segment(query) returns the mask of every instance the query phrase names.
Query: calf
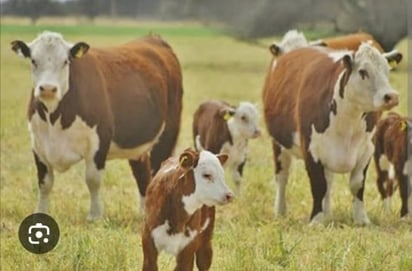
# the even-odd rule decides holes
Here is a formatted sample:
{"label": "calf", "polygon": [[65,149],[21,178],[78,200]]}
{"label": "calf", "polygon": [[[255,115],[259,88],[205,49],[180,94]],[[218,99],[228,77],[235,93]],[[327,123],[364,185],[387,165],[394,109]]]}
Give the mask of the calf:
{"label": "calf", "polygon": [[229,157],[225,154],[215,155],[207,151],[197,152],[187,149],[180,156],[179,160],[171,158],[163,163],[161,168],[148,186],[146,202],[146,214],[142,238],[144,259],[143,266],[143,271],[157,270],[157,259],[159,252],[163,250],[175,256],[177,262],[175,270],[193,270],[194,260],[196,255],[196,264],[199,270],[209,270],[212,260],[212,246],[211,242],[215,218],[215,205],[226,204],[232,200],[233,194],[226,184],[224,178],[224,172],[222,166]]}
{"label": "calf", "polygon": [[232,177],[238,193],[242,181],[243,169],[246,162],[247,154],[247,149],[248,139],[257,137],[261,134],[258,125],[258,112],[255,105],[248,102],[242,102],[236,108],[222,101],[212,100],[203,103],[199,106],[194,115],[193,126],[193,135],[195,146],[197,150],[208,150],[215,154],[220,153],[225,153],[229,154],[229,159],[226,164],[232,173]]}
{"label": "calf", "polygon": [[400,216],[405,217],[412,212],[412,169],[411,171],[412,156],[411,152],[412,148],[412,120],[401,116],[395,113],[391,112],[388,117],[379,121],[377,127],[375,138],[375,149],[374,158],[377,171],[377,181],[378,189],[384,202],[386,211],[390,211],[390,200],[394,190],[395,178],[399,186],[399,190],[402,204],[401,205]]}
{"label": "calf", "polygon": [[299,48],[277,58],[276,66],[269,68],[263,91],[263,98],[265,122],[273,141],[273,149],[276,178],[276,191],[275,210],[278,215],[283,215],[287,212],[285,194],[291,160],[292,156],[303,158],[310,181],[313,203],[311,217],[311,224],[324,222],[331,214],[330,197],[333,173],[350,173],[350,187],[353,197],[353,219],[356,224],[366,224],[370,222],[363,206],[363,198],[365,174],[374,149],[372,139],[378,112],[392,108],[398,104],[398,94],[389,84],[389,66],[384,56],[370,44],[363,43],[355,53],[348,51],[332,51],[326,48],[318,47]]}
{"label": "calf", "polygon": [[142,203],[144,199],[146,187],[151,177],[151,171],[156,172],[160,166],[161,162],[169,157],[174,149],[179,131],[182,105],[182,81],[180,65],[170,46],[158,36],[150,36],[115,47],[105,48],[90,48],[86,42],[68,43],[59,33],[45,32],[29,43],[17,40],[12,42],[12,48],[17,54],[30,59],[32,67],[33,87],[29,103],[28,118],[33,152],[37,171],[40,194],[37,212],[48,212],[48,197],[53,185],[55,170],[63,172],[82,159],[86,162],[86,181],[91,197],[89,219],[100,218],[103,213],[103,206],[100,199],[99,192],[102,173],[107,159],[121,158],[128,159],[139,188]]}

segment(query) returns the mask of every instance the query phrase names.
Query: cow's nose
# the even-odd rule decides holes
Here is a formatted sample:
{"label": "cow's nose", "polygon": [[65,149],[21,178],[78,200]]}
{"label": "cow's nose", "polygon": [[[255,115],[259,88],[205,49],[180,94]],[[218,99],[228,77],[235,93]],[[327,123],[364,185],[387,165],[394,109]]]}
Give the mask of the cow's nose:
{"label": "cow's nose", "polygon": [[45,84],[44,85],[40,85],[39,88],[41,92],[49,92],[56,93],[57,89],[57,87],[53,85]]}
{"label": "cow's nose", "polygon": [[391,106],[395,106],[399,104],[399,95],[395,93],[391,93],[389,94],[385,94],[384,97],[384,101],[386,105]]}
{"label": "cow's nose", "polygon": [[253,137],[256,138],[261,136],[261,132],[258,128],[257,130],[255,130]]}
{"label": "cow's nose", "polygon": [[232,201],[234,197],[234,194],[231,192],[229,192],[225,194],[224,198],[226,203],[228,203]]}

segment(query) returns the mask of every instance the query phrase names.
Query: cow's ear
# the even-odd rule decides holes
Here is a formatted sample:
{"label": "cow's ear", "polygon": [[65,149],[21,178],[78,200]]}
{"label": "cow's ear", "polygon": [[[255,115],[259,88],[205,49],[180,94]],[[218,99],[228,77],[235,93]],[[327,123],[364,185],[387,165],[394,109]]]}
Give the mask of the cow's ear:
{"label": "cow's ear", "polygon": [[179,163],[181,167],[188,170],[197,166],[197,163],[198,157],[197,153],[190,149],[186,149],[180,156],[179,159]]}
{"label": "cow's ear", "polygon": [[235,113],[235,109],[231,108],[225,108],[220,110],[219,115],[225,120],[227,120],[231,118]]}
{"label": "cow's ear", "polygon": [[25,42],[19,40],[15,40],[11,42],[11,49],[17,54],[24,57],[29,58],[30,58],[31,54],[31,50],[30,49]]}
{"label": "cow's ear", "polygon": [[403,57],[403,56],[400,52],[396,50],[392,50],[392,51],[384,53],[383,54],[383,55],[387,60],[389,64],[392,69],[396,67],[401,61]]}
{"label": "cow's ear", "polygon": [[344,55],[342,59],[343,64],[346,70],[347,69],[349,71],[353,70],[352,69],[353,64],[353,60],[351,55]]}
{"label": "cow's ear", "polygon": [[269,49],[273,56],[278,57],[281,53],[281,48],[276,44],[274,43],[270,45]]}
{"label": "cow's ear", "polygon": [[223,154],[218,154],[217,157],[219,160],[222,166],[225,164],[229,157],[227,154],[221,153]]}
{"label": "cow's ear", "polygon": [[72,47],[70,50],[70,56],[73,58],[80,58],[84,56],[87,52],[88,51],[90,46],[87,43],[83,42],[79,42],[72,46]]}

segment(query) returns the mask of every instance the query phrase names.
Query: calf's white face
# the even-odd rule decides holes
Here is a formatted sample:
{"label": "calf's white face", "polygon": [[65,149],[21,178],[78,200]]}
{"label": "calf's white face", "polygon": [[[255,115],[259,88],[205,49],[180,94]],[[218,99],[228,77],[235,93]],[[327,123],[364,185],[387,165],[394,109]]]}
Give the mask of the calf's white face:
{"label": "calf's white face", "polygon": [[271,53],[276,57],[289,52],[298,48],[304,47],[309,45],[309,44],[305,37],[303,33],[299,32],[296,30],[289,30],[284,36],[282,40],[279,44],[275,43],[272,44],[269,49],[270,49]]}
{"label": "calf's white face", "polygon": [[236,133],[240,135],[245,138],[254,138],[259,137],[261,133],[258,125],[259,119],[259,115],[256,106],[248,102],[241,102],[239,106],[236,109],[233,116],[229,121],[230,129],[232,133]]}
{"label": "calf's white face", "polygon": [[385,57],[374,47],[367,43],[362,43],[355,55],[353,61],[347,65],[351,65],[352,72],[345,89],[344,96],[355,103],[364,112],[390,109],[399,103],[399,96],[397,91],[392,88],[389,82],[389,66]]}
{"label": "calf's white face", "polygon": [[233,198],[233,193],[227,185],[225,181],[224,171],[222,164],[227,160],[227,155],[219,155],[217,156],[212,153],[208,151],[201,151],[200,153],[199,160],[197,165],[194,169],[195,189],[195,193],[199,200],[199,201],[208,206],[212,206],[220,204],[224,204],[230,202]]}
{"label": "calf's white face", "polygon": [[69,89],[69,65],[73,58],[78,58],[84,55],[87,51],[89,47],[86,43],[81,42],[74,45],[66,42],[60,34],[51,32],[44,32],[31,42],[26,44],[25,42],[16,40],[12,42],[12,48],[17,54],[31,59],[32,69],[32,74],[34,93],[34,97],[42,101],[46,106],[55,105],[59,102]]}

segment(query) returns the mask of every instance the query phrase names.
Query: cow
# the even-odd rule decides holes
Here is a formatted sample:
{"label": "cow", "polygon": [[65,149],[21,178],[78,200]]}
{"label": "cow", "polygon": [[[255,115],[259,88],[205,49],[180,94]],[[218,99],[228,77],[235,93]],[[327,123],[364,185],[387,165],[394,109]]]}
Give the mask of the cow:
{"label": "cow", "polygon": [[102,175],[107,159],[119,158],[128,160],[139,188],[142,206],[144,202],[145,191],[152,174],[158,170],[162,161],[168,158],[173,150],[179,133],[183,91],[181,70],[179,61],[169,45],[158,36],[150,35],[115,47],[103,48],[92,48],[85,42],[71,43],[63,39],[62,34],[51,32],[43,32],[30,43],[19,40],[12,41],[12,50],[31,61],[33,84],[28,110],[29,127],[35,163],[37,170],[39,190],[39,201],[36,212],[48,213],[48,197],[53,185],[54,171],[63,172],[84,158],[86,166],[85,176],[91,199],[90,210],[88,216],[91,220],[99,218],[104,214],[99,192]]}
{"label": "cow", "polygon": [[197,152],[191,149],[187,149],[180,155],[179,159],[171,158],[164,162],[158,172],[148,186],[145,210],[145,217],[142,235],[142,243],[144,258],[142,271],[149,271],[158,270],[157,263],[157,257],[162,250],[176,257],[176,270],[193,270],[194,261],[196,257],[196,264],[199,270],[209,270],[212,260],[212,245],[211,241],[213,233],[215,218],[215,206],[229,203],[234,197],[233,193],[225,183],[224,172],[222,166],[229,157],[225,154],[215,155],[208,151]]}
{"label": "cow", "polygon": [[375,145],[374,159],[377,172],[377,183],[378,189],[384,203],[385,211],[390,211],[391,198],[394,191],[395,180],[398,183],[401,200],[401,204],[400,217],[406,217],[412,214],[412,153],[409,151],[412,150],[412,120],[406,117],[403,117],[396,113],[392,112],[386,117],[378,122],[374,141]]}
{"label": "cow", "polygon": [[[337,37],[326,38],[314,41],[308,41],[303,33],[294,29],[287,32],[280,43],[274,42],[270,45],[269,49],[273,56],[277,57],[283,54],[291,51],[295,49],[310,46],[322,46],[337,50],[344,50],[342,49],[357,51],[362,42],[369,42],[373,46],[383,53],[384,51],[382,47],[374,38],[371,34],[364,32],[359,32]],[[402,55],[395,49],[384,54],[387,59],[392,68],[394,68],[402,61]]]}
{"label": "cow", "polygon": [[364,208],[363,201],[365,174],[374,149],[372,139],[379,112],[393,108],[399,101],[398,92],[392,88],[389,82],[389,66],[384,56],[376,48],[364,42],[355,53],[348,51],[337,51],[319,47],[307,47],[294,50],[277,58],[268,71],[263,89],[263,98],[265,122],[272,141],[275,169],[276,197],[274,206],[276,215],[281,216],[286,214],[286,204],[285,193],[292,156],[303,159],[310,182],[313,204],[310,220],[310,225],[326,223],[331,217],[330,197],[333,173],[350,173],[350,190],[353,196],[353,217],[355,224],[368,224],[370,221]]}
{"label": "cow", "polygon": [[239,193],[242,181],[243,171],[247,156],[248,139],[260,137],[261,133],[258,126],[259,116],[258,111],[255,105],[249,102],[241,102],[236,108],[223,101],[217,100],[209,100],[199,105],[194,115],[192,128],[194,143],[196,150],[208,150],[215,154],[221,153],[225,153],[229,155],[229,159],[226,164],[232,174],[232,178],[236,186],[236,192]]}

